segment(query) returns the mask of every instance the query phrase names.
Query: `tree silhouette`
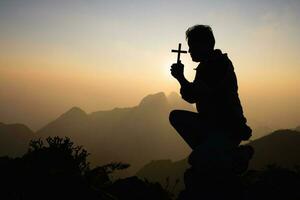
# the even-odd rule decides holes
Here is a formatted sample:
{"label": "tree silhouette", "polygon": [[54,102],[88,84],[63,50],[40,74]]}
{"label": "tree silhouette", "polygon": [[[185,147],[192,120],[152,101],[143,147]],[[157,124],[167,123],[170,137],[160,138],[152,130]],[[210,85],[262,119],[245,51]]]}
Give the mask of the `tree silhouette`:
{"label": "tree silhouette", "polygon": [[79,199],[103,200],[116,199],[148,199],[154,197],[154,199],[170,199],[167,192],[158,184],[154,184],[140,180],[136,177],[131,177],[124,179],[120,179],[114,182],[111,180],[109,175],[113,173],[117,170],[123,170],[128,168],[129,164],[118,162],[114,162],[91,168],[88,159],[89,153],[81,146],[77,146],[68,138],[48,137],[45,142],[40,139],[30,141],[28,152],[19,158],[0,157],[0,199],[16,200],[23,199]]}

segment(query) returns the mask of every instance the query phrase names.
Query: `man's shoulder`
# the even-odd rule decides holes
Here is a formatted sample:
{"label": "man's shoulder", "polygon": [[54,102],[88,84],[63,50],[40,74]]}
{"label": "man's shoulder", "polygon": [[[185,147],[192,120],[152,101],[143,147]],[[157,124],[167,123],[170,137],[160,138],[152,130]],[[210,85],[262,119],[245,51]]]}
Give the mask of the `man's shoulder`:
{"label": "man's shoulder", "polygon": [[232,74],[233,70],[233,66],[231,61],[228,57],[226,53],[222,53],[221,50],[215,50],[213,57],[206,62],[200,63],[196,69],[196,74],[195,81],[200,80],[202,80],[209,84],[215,84],[224,79],[227,75]]}
{"label": "man's shoulder", "polygon": [[214,52],[214,56],[212,57],[211,62],[217,65],[227,66],[232,65],[232,63],[227,53],[223,53],[220,49],[216,49]]}
{"label": "man's shoulder", "polygon": [[198,71],[201,70],[209,69],[216,70],[229,67],[233,67],[232,63],[227,53],[223,53],[221,50],[217,49],[215,49],[212,55],[209,60],[206,61],[201,63],[195,68],[193,69]]}

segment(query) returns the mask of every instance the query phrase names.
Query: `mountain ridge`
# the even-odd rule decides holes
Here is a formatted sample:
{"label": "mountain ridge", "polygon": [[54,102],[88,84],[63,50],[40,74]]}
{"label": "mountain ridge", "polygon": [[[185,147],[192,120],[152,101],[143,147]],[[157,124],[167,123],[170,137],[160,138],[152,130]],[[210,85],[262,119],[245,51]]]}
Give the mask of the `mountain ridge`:
{"label": "mountain ridge", "polygon": [[[168,95],[162,92],[152,94],[148,95],[141,99],[140,103],[136,106],[120,108],[116,107],[110,110],[103,110],[87,113],[81,108],[74,106],[43,127],[34,134],[32,134],[34,138],[53,136],[68,137],[77,144],[83,145],[91,154],[91,160],[93,164],[105,163],[113,161],[125,161],[132,165],[132,171],[138,170],[150,160],[157,160],[169,158],[172,160],[177,160],[184,159],[190,151],[189,147],[185,143],[169,123],[168,117],[169,113],[172,109],[181,109],[195,111],[194,107],[182,100],[179,94],[173,92]],[[23,145],[27,147],[27,138]],[[135,161],[141,159],[141,161]]]}
{"label": "mountain ridge", "polygon": [[[273,164],[292,169],[295,167],[300,166],[300,132],[295,130],[289,129],[279,129],[268,134],[260,138],[254,140],[249,143],[254,149],[255,151],[254,155],[249,165],[249,169],[259,170]],[[147,179],[154,182],[158,181],[163,185],[165,185],[165,180],[168,176],[171,182],[170,185],[175,183],[176,179],[180,179],[178,187],[183,189],[183,172],[190,166],[187,162],[187,158],[179,160],[166,162],[161,160],[149,162],[136,173],[138,177]]]}
{"label": "mountain ridge", "polygon": [[[158,92],[144,97],[137,106],[122,108],[117,107],[113,109],[104,111],[99,111],[88,113],[77,107],[72,108],[62,115],[37,131],[37,135],[45,137],[50,136],[65,136],[70,137],[73,141],[82,145],[89,149],[91,153],[92,162],[95,163],[97,159],[103,162],[108,162],[121,160],[125,160],[131,164],[132,171],[136,170],[149,160],[170,157],[175,159],[186,156],[188,148],[175,131],[169,124],[168,116],[170,111],[175,107],[180,109],[180,105],[170,105],[167,96],[162,92]],[[192,110],[194,108],[180,98],[178,101],[179,102]]]}
{"label": "mountain ridge", "polygon": [[10,124],[2,123],[0,122],[0,152],[0,156],[6,155],[17,156],[21,155],[21,154],[26,152],[28,147],[29,142],[35,135],[35,134],[30,128],[23,124],[18,123]]}

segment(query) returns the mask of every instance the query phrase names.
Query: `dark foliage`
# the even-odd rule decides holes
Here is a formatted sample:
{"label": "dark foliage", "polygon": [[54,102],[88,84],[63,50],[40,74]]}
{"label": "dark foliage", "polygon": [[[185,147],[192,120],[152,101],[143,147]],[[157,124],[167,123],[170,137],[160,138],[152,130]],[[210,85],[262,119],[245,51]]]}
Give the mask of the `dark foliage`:
{"label": "dark foliage", "polygon": [[[162,188],[160,184],[147,181],[132,177],[112,181],[110,176],[114,171],[127,169],[130,165],[122,163],[111,163],[93,168],[91,168],[87,160],[89,154],[85,149],[80,146],[76,146],[67,138],[61,138],[55,137],[46,139],[46,144],[41,140],[37,140],[31,141],[28,152],[20,158],[0,157],[0,199],[11,200],[62,199],[123,200],[131,199],[134,200],[140,199],[147,200],[167,200],[172,199],[173,186]],[[274,165],[270,165],[262,170],[250,170],[242,174],[236,175],[215,171],[212,173],[199,171],[195,172],[192,168],[186,171],[185,176],[185,185],[189,188],[180,193],[179,199],[221,199],[230,195],[233,199],[249,200],[256,199],[266,199],[279,200],[286,199],[293,200],[300,199],[300,168],[296,166],[295,170],[291,170]]]}
{"label": "dark foliage", "polygon": [[294,170],[280,167],[276,165],[270,165],[262,170],[250,170],[240,175],[228,173],[212,171],[201,172],[195,171],[192,167],[185,172],[185,180],[186,189],[179,194],[178,200],[210,199],[213,200],[221,199],[242,200],[264,200],[268,199],[277,200],[282,200],[286,199],[291,200],[300,200],[300,172],[298,168]]}
{"label": "dark foliage", "polygon": [[[81,146],[76,146],[71,142],[69,138],[50,137],[46,139],[46,144],[41,140],[34,140],[30,142],[28,153],[19,158],[0,157],[0,199],[15,200],[23,199],[27,200],[44,199],[105,199],[136,199],[147,199],[149,197],[154,197],[154,199],[170,199],[167,192],[158,184],[154,184],[140,180],[134,177],[113,182],[108,175],[117,170],[122,170],[128,168],[129,164],[119,163],[111,163],[93,168],[92,169],[87,161],[89,153]],[[125,189],[121,191],[120,187]],[[131,188],[129,190],[124,188]],[[144,198],[143,196],[148,195]]]}
{"label": "dark foliage", "polygon": [[151,183],[146,180],[144,181],[141,180],[136,177],[129,177],[127,178],[118,180],[111,185],[108,189],[108,191],[114,194],[117,198],[117,199],[124,200],[142,200],[140,199],[147,200],[171,199],[171,194],[170,194],[164,190],[163,189],[159,183]]}
{"label": "dark foliage", "polygon": [[293,170],[285,168],[272,164],[267,166],[264,170],[253,170],[249,171],[242,176],[242,178],[245,190],[245,195],[247,200],[254,199],[264,199],[280,200],[284,199],[295,200],[300,200],[300,172],[298,166]]}

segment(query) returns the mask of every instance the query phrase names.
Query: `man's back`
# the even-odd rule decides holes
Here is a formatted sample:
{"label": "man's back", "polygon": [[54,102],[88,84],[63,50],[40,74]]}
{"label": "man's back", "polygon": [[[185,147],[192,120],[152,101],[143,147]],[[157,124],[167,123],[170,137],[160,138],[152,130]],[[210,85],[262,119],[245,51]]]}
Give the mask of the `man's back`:
{"label": "man's back", "polygon": [[[241,131],[244,132],[248,132],[247,135],[251,134],[251,129],[246,124],[246,119],[243,114],[243,110],[239,98],[237,81],[233,66],[226,54],[222,54],[221,50],[214,50],[212,56],[208,59],[200,64],[196,69],[196,75],[194,80],[191,84],[194,89],[193,96],[199,115],[215,126],[220,127],[233,132]],[[185,93],[186,88],[182,88],[181,92],[183,99],[188,98]],[[207,91],[203,91],[203,87],[207,87]],[[236,134],[246,134],[244,133],[233,133]]]}

